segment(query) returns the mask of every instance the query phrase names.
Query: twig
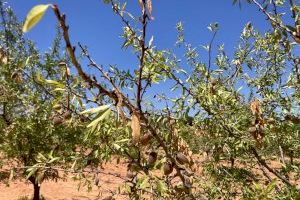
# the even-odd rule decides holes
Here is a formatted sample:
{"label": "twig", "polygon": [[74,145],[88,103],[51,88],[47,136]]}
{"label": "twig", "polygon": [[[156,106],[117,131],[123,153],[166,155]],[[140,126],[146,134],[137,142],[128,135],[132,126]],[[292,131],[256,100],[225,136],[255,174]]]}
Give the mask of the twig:
{"label": "twig", "polygon": [[291,183],[285,178],[278,173],[278,172],[274,170],[268,165],[267,164],[264,159],[261,158],[258,153],[254,147],[250,147],[250,149],[257,160],[259,164],[260,164],[264,167],[270,172],[275,175],[275,176],[281,180],[287,185],[290,187],[294,187],[299,193],[300,191],[296,186]]}
{"label": "twig", "polygon": [[287,27],[283,25],[279,22],[268,12],[266,10],[257,0],[251,0],[255,5],[259,7],[259,8],[268,18],[270,20],[274,23],[279,27],[283,29],[289,33],[289,34],[293,35],[293,31],[288,28]]}
{"label": "twig", "polygon": [[55,4],[52,8],[58,20],[63,31],[63,35],[67,50],[68,53],[71,59],[71,61],[77,70],[78,73],[80,77],[91,85],[99,89],[99,92],[108,96],[115,100],[117,102],[118,102],[117,98],[118,98],[116,94],[113,92],[109,91],[106,89],[95,80],[93,79],[84,72],[81,65],[78,61],[75,54],[75,47],[71,45],[69,34],[69,28],[66,24],[65,19],[65,15],[61,15],[59,10],[57,6]]}
{"label": "twig", "polygon": [[209,49],[208,54],[209,58],[208,63],[208,70],[207,68],[208,72],[207,79],[208,79],[210,75],[211,64],[212,54],[211,56],[212,53],[211,48],[212,50],[212,45],[217,33],[217,31],[214,31],[213,37],[212,38],[209,44]]}
{"label": "twig", "polygon": [[[260,168],[263,173],[263,174],[268,180],[270,184],[273,180],[267,173],[264,168],[259,162],[258,164]],[[278,186],[276,184],[275,188],[278,194],[280,191],[280,190]]]}
{"label": "twig", "polygon": [[[137,95],[137,106],[141,113],[142,110],[141,103],[142,81],[142,77],[144,65],[144,61],[146,48],[145,43],[146,36],[147,20],[147,16],[146,9],[142,9],[142,22],[141,22],[143,27],[142,30],[142,38],[140,42],[141,49],[140,58],[139,56],[140,61],[139,72],[138,80]],[[145,5],[146,8],[146,0],[143,0],[143,4]]]}

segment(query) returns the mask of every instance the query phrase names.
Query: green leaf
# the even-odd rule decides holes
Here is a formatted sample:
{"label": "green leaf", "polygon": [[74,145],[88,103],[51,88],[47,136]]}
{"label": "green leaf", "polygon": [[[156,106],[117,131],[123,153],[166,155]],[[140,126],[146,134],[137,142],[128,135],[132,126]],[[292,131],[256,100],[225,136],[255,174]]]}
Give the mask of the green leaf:
{"label": "green leaf", "polygon": [[74,169],[77,162],[77,160],[75,160],[71,167],[71,169]]}
{"label": "green leaf", "polygon": [[63,84],[53,80],[46,80],[44,81],[50,85],[54,85],[52,86],[59,88],[64,88],[64,85]]}
{"label": "green leaf", "polygon": [[37,157],[43,159],[44,161],[48,159],[42,154],[40,153],[39,152]]}
{"label": "green leaf", "polygon": [[142,190],[148,187],[149,187],[149,178],[148,177],[144,177],[140,180],[142,180],[139,186]]}
{"label": "green leaf", "polygon": [[54,157],[56,158],[52,158],[48,163],[52,163],[60,159],[60,157]]}
{"label": "green leaf", "polygon": [[56,92],[62,92],[66,91],[66,89],[60,88],[55,88],[55,89],[51,91]]}
{"label": "green leaf", "polygon": [[167,187],[165,183],[161,180],[160,179],[157,183],[157,190],[160,194],[164,194],[167,190]]}
{"label": "green leaf", "polygon": [[113,143],[114,148],[117,150],[121,149],[121,146],[115,143],[114,145]]}
{"label": "green leaf", "polygon": [[37,170],[37,168],[33,167],[35,168],[31,168],[31,169],[27,171],[30,171],[26,178],[27,179],[29,179]]}
{"label": "green leaf", "polygon": [[87,127],[88,128],[94,127],[94,126],[98,125],[98,123],[105,119],[110,113],[112,111],[109,109],[107,110],[101,115],[90,123]]}
{"label": "green leaf", "polygon": [[102,111],[106,110],[112,105],[102,105],[104,106],[100,106],[96,108],[91,108],[84,111],[79,114],[87,114],[88,113],[93,114],[98,113]]}
{"label": "green leaf", "polygon": [[45,80],[44,79],[42,76],[43,75],[39,72],[37,72],[35,76],[35,81],[40,84],[43,84]]}
{"label": "green leaf", "polygon": [[49,6],[51,6],[51,4],[41,4],[36,6],[31,9],[27,16],[22,30],[23,30],[24,33],[27,32],[37,24],[41,19],[45,13]]}

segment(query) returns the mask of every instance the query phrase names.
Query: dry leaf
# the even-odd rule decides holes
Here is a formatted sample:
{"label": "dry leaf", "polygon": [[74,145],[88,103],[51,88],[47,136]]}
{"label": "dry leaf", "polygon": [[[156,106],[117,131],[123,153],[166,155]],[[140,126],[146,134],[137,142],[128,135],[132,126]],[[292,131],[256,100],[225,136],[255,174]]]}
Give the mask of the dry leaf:
{"label": "dry leaf", "polygon": [[260,101],[256,99],[250,103],[250,108],[252,112],[252,114],[258,116],[262,114],[261,112],[261,108]]}
{"label": "dry leaf", "polygon": [[134,144],[137,144],[139,142],[140,136],[140,131],[141,127],[140,122],[140,115],[139,117],[138,113],[134,112],[132,116],[131,122],[132,136],[132,140]]}
{"label": "dry leaf", "polygon": [[139,0],[139,4],[143,12],[144,12],[145,8],[143,0]]}
{"label": "dry leaf", "polygon": [[0,49],[0,64],[7,64],[8,60],[5,52],[1,47]]}
{"label": "dry leaf", "polygon": [[152,18],[152,0],[147,0],[147,7],[151,20]]}
{"label": "dry leaf", "polygon": [[68,79],[71,75],[70,68],[68,67],[66,67],[66,76]]}

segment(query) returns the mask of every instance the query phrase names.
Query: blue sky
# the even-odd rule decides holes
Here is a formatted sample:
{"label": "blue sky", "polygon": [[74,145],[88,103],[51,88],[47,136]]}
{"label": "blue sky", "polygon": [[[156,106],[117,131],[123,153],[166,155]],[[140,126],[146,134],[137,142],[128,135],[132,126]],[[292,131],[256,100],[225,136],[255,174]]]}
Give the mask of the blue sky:
{"label": "blue sky", "polygon": [[[174,48],[176,37],[175,25],[180,20],[184,23],[186,36],[187,40],[191,42],[194,46],[204,45],[209,42],[211,35],[206,27],[212,22],[219,22],[220,26],[220,31],[217,37],[216,44],[224,43],[227,50],[231,53],[239,38],[239,35],[243,27],[248,21],[252,21],[255,27],[261,30],[265,29],[268,25],[263,16],[254,5],[250,5],[244,4],[240,10],[238,6],[233,6],[231,0],[159,0],[153,0],[153,15],[156,19],[150,23],[148,36],[154,35],[154,41],[157,47],[161,49],[168,48]],[[19,19],[24,20],[29,10],[35,5],[45,3],[53,3],[58,5],[61,11],[67,15],[67,21],[70,27],[71,38],[74,44],[80,42],[88,46],[94,58],[100,63],[105,64],[118,64],[125,68],[130,67],[136,67],[137,63],[136,57],[129,52],[119,48],[123,40],[119,37],[122,32],[122,25],[118,17],[114,15],[109,6],[102,3],[102,0],[91,0],[87,1],[79,0],[74,0],[70,1],[64,0],[28,0],[24,1],[16,0],[8,0],[9,5],[13,8]],[[55,34],[55,18],[53,13],[49,10],[39,24],[26,34],[27,37],[35,41],[37,45],[41,50],[45,50],[50,46]],[[140,9],[136,0],[128,0],[128,9],[135,14],[139,13]]]}
{"label": "blue sky", "polygon": [[[160,49],[174,49],[177,36],[175,26],[177,22],[182,21],[185,27],[186,39],[195,46],[201,49],[200,45],[207,45],[212,36],[206,27],[213,22],[218,22],[221,27],[216,39],[215,46],[219,44],[225,44],[225,48],[229,54],[234,51],[234,47],[237,43],[241,32],[245,24],[250,21],[259,30],[263,31],[269,27],[268,23],[262,13],[253,5],[243,4],[241,9],[236,5],[232,5],[232,0],[153,0],[153,16],[156,18],[148,25],[148,38],[153,35],[154,37],[154,44]],[[34,5],[50,3],[57,4],[61,11],[67,15],[67,22],[70,26],[70,33],[73,44],[81,43],[87,45],[92,56],[98,63],[107,66],[110,64],[116,65],[124,69],[134,69],[138,67],[138,59],[129,51],[123,50],[119,47],[123,44],[123,40],[119,37],[122,33],[122,24],[120,20],[112,11],[110,6],[102,3],[102,0],[74,0],[70,1],[64,0],[8,0],[9,5],[13,8],[19,19],[24,20],[28,12]],[[43,51],[47,50],[50,46],[55,35],[55,29],[56,19],[53,13],[49,10],[40,23],[36,26],[28,33],[26,33],[26,37],[35,41],[39,49]],[[137,0],[128,0],[127,7],[135,16],[139,14],[140,10]],[[207,60],[207,53],[200,54],[200,59]],[[153,87],[152,92],[162,89]]]}

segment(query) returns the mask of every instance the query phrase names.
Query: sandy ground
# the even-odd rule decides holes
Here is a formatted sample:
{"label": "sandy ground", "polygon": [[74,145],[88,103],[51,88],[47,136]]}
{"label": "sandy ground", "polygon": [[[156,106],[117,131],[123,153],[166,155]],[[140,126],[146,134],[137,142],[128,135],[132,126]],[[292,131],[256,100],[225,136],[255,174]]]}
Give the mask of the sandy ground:
{"label": "sandy ground", "polygon": [[[82,187],[78,191],[79,181],[75,181],[69,177],[65,179],[61,179],[56,182],[52,181],[46,181],[42,184],[41,191],[42,196],[47,200],[100,200],[112,195],[111,191],[115,192],[118,190],[119,186],[123,185],[126,179],[127,168],[125,163],[116,163],[116,161],[103,165],[104,169],[102,171],[106,174],[99,174],[99,188],[93,184],[92,191],[88,192],[86,187]],[[33,188],[32,184],[22,178],[21,180],[15,180],[11,181],[9,187],[4,184],[0,182],[0,200],[20,200],[21,197],[26,197],[31,198],[33,192]],[[256,167],[251,170],[262,182],[267,180],[262,176],[262,172]],[[268,164],[274,169],[279,169],[282,165],[277,161],[269,161]],[[128,195],[116,194],[113,197],[117,200],[124,200],[128,199]],[[201,157],[197,157],[200,166],[205,159]],[[300,182],[298,181],[293,183],[296,184],[300,189]],[[196,171],[201,174],[201,167]],[[239,164],[237,164],[238,167],[243,168],[243,166]],[[273,174],[268,174],[273,178],[275,178]],[[295,175],[291,175],[292,180]]]}
{"label": "sandy ground", "polygon": [[[87,192],[87,187],[84,187],[79,190],[78,189],[79,182],[68,178],[65,180],[59,180],[56,182],[50,181],[46,181],[42,184],[41,189],[41,193],[46,200],[99,200],[111,195],[110,191],[115,191],[125,181],[120,178],[111,175],[107,175],[101,174],[99,180],[99,188],[93,184],[92,192]],[[0,200],[17,200],[21,198],[26,196],[30,198],[33,192],[33,187],[31,183],[27,181],[23,180],[15,180],[10,182],[10,186],[8,187],[3,183],[0,182]],[[125,164],[110,163],[105,165],[104,173],[105,172],[117,174],[124,178],[125,178],[126,174],[126,168]],[[118,195],[113,197],[116,199],[127,199],[126,196]]]}

